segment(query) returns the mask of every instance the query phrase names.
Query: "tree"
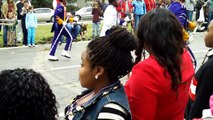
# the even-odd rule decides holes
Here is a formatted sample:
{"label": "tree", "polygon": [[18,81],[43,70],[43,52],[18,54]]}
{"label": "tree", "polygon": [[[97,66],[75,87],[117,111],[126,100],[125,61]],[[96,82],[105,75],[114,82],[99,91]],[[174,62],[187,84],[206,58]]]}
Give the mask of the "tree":
{"label": "tree", "polygon": [[31,0],[32,5],[36,8],[41,7],[45,7],[52,8],[52,0]]}

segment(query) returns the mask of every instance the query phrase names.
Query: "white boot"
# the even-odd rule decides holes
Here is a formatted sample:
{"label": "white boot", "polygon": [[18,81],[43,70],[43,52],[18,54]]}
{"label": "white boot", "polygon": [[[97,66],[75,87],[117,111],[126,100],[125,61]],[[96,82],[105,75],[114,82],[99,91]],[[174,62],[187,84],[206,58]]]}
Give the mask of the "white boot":
{"label": "white boot", "polygon": [[58,61],[59,59],[57,57],[50,55],[48,56],[48,60],[53,61]]}
{"label": "white boot", "polygon": [[71,57],[68,53],[68,51],[64,50],[63,51],[61,54],[63,57],[70,58]]}

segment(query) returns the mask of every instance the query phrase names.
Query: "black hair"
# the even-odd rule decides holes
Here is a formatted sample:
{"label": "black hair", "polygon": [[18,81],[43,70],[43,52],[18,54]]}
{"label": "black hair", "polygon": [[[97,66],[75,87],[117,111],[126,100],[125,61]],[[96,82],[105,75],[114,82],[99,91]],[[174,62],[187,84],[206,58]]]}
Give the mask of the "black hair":
{"label": "black hair", "polygon": [[30,3],[26,0],[24,2],[24,3],[28,3],[28,4]]}
{"label": "black hair", "polygon": [[144,51],[144,45],[148,46],[148,51],[155,56],[158,62],[165,70],[164,74],[166,77],[166,71],[170,74],[172,81],[172,88],[173,90],[177,90],[178,86],[181,82],[182,81],[181,72],[181,54],[183,53],[184,43],[183,37],[182,28],[179,22],[173,14],[169,11],[165,9],[161,8],[157,8],[152,10],[143,16],[139,24],[138,29],[137,36],[139,40],[139,46],[135,53],[136,53],[136,63],[137,63],[141,60],[142,54],[143,49]]}
{"label": "black hair", "polygon": [[96,38],[89,43],[87,47],[88,57],[91,64],[92,69],[96,66],[102,66],[105,70],[107,73],[108,77],[111,81],[109,82],[113,82],[124,76],[130,72],[133,66],[134,62],[130,52],[136,48],[136,41],[135,43],[136,38],[132,33],[128,32],[125,28],[117,27],[113,27],[109,30],[111,31],[109,36],[99,37],[101,38]]}
{"label": "black hair", "polygon": [[5,70],[1,72],[0,73],[0,118],[4,120],[56,120],[55,116],[57,115],[57,107],[56,98],[45,79],[42,75],[30,69],[29,70],[25,69],[17,69],[13,70]]}
{"label": "black hair", "polygon": [[63,0],[58,0],[61,2],[63,2]]}
{"label": "black hair", "polygon": [[116,0],[108,0],[109,4],[111,4]]}

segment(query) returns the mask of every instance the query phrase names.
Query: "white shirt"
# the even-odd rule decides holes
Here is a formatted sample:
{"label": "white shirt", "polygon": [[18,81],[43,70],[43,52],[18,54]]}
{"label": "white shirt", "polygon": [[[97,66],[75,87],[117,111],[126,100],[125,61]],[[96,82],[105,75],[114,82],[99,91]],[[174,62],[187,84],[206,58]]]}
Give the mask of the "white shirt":
{"label": "white shirt", "polygon": [[192,11],[194,11],[194,4],[195,4],[194,0],[185,0],[185,3],[184,4],[187,10]]}
{"label": "white shirt", "polygon": [[104,16],[103,22],[103,26],[101,31],[100,36],[105,36],[105,32],[113,26],[115,26],[119,24],[118,15],[118,13],[116,9],[113,5],[108,5],[105,11],[103,16]]}

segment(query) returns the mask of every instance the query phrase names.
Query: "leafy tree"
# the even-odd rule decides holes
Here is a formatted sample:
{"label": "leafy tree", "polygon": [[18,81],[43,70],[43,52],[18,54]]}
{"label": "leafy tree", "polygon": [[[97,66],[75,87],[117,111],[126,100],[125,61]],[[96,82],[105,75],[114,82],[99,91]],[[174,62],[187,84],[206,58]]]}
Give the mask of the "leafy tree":
{"label": "leafy tree", "polygon": [[32,4],[35,8],[42,7],[47,7],[52,8],[52,0],[32,0],[31,2]]}

